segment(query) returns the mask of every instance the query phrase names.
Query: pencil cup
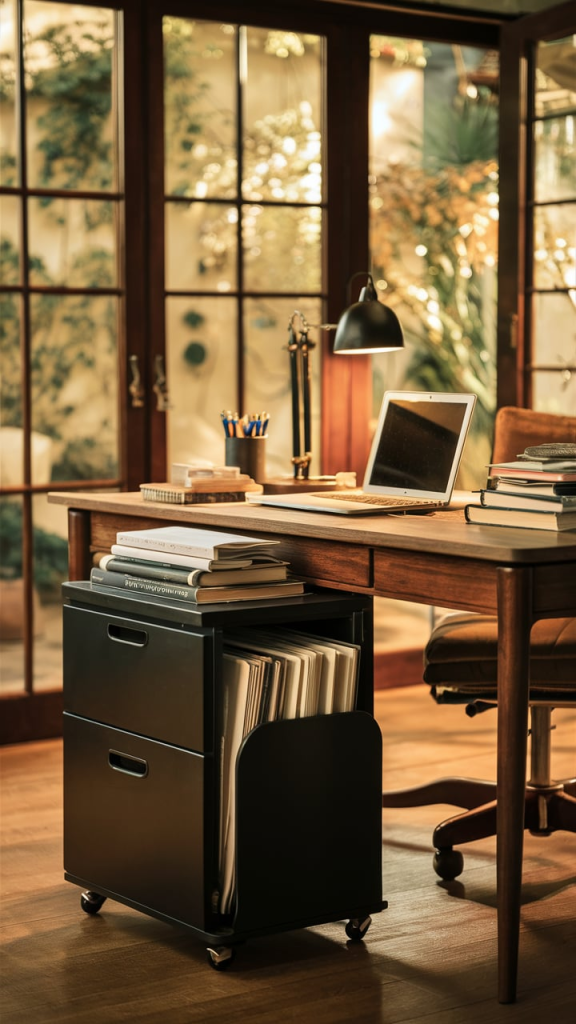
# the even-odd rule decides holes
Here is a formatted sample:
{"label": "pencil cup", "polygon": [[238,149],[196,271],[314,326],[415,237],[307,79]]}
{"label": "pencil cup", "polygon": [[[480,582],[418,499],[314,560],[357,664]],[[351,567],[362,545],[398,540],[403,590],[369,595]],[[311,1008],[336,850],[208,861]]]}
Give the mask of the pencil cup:
{"label": "pencil cup", "polygon": [[266,435],[255,437],[225,437],[225,465],[230,466],[238,466],[242,473],[246,474],[259,483],[263,482],[266,478]]}

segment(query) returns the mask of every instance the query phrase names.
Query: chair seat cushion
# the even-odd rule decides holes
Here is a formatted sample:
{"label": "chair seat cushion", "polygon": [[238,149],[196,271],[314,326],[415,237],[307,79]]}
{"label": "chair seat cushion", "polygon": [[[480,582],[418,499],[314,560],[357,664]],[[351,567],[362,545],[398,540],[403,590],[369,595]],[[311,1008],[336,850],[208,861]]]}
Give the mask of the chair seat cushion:
{"label": "chair seat cushion", "polygon": [[[446,615],[433,630],[424,653],[424,680],[435,688],[437,700],[469,700],[471,695],[495,696],[497,676],[497,622],[494,616],[458,612]],[[576,697],[576,618],[561,618],[536,621],[531,631],[531,698],[535,699],[535,691],[568,691],[564,698]],[[453,696],[441,696],[445,687],[452,692]]]}

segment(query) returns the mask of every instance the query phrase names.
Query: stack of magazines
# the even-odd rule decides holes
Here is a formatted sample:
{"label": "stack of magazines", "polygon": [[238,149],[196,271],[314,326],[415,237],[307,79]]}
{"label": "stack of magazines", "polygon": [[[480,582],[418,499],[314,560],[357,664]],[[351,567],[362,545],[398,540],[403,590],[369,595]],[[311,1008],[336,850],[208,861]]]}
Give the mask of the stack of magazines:
{"label": "stack of magazines", "polygon": [[289,629],[275,628],[274,631],[258,630],[227,631],[224,649],[220,733],[220,776],[221,784],[219,860],[220,866],[220,890],[219,909],[221,913],[230,913],[233,909],[235,894],[236,804],[236,761],[243,740],[257,725],[282,719],[292,719],[354,710],[356,702],[360,649],[358,645],[313,636]]}
{"label": "stack of magazines", "polygon": [[97,555],[89,578],[94,587],[114,588],[137,594],[145,594],[195,604],[205,604],[295,597],[304,593],[304,583],[288,574],[288,563],[274,557],[272,550],[279,541],[180,526],[119,532],[109,554]]}
{"label": "stack of magazines", "polygon": [[576,444],[566,443],[534,446],[526,449],[515,462],[495,464],[490,465],[490,482],[493,486],[480,491],[480,504],[468,505],[465,511],[467,521],[483,525],[510,526],[560,531],[576,529]]}

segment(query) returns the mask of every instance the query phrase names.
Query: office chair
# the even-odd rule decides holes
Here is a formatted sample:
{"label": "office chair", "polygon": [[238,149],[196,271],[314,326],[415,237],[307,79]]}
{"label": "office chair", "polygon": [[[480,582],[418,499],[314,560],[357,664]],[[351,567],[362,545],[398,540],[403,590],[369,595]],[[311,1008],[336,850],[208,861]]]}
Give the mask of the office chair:
{"label": "office chair", "polygon": [[[547,835],[556,830],[576,832],[576,778],[559,782],[551,779],[551,711],[557,707],[576,707],[576,618],[540,620],[534,624],[531,635],[530,680],[530,770],[526,791],[525,828],[535,835]],[[464,703],[469,717],[497,706],[497,622],[496,616],[457,612],[447,614],[432,630],[424,655],[424,681],[430,685],[432,697],[439,703]],[[382,807],[405,807],[440,803],[465,808],[463,812],[441,822],[434,830],[434,870],[445,880],[455,879],[463,871],[463,854],[454,846],[496,834],[496,783],[468,778],[446,777],[412,789],[383,792]],[[493,462],[512,461],[529,445],[557,441],[576,441],[576,417],[561,416],[504,406],[496,415],[493,454]]]}

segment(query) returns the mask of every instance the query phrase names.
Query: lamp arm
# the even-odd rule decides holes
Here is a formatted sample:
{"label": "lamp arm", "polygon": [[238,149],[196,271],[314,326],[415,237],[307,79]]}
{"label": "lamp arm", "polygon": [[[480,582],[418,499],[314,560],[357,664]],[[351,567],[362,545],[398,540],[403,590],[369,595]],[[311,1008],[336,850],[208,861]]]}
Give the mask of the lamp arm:
{"label": "lamp arm", "polygon": [[289,334],[288,347],[290,366],[291,394],[292,410],[292,446],[294,461],[294,465],[296,465],[296,460],[300,458],[301,447],[300,446],[300,395],[298,365],[298,344],[290,321],[289,328]]}
{"label": "lamp arm", "polygon": [[[311,368],[309,354],[309,347],[307,334],[303,333],[300,338],[302,370],[303,419],[304,449],[305,456],[311,457]],[[305,476],[308,476],[309,463],[305,468]]]}
{"label": "lamp arm", "polygon": [[350,304],[351,294],[351,286],[353,281],[358,277],[362,276],[368,279],[368,282],[364,289],[361,290],[360,301],[364,300],[367,301],[379,300],[371,273],[366,271],[358,271],[353,274],[348,281],[347,286],[347,298],[348,304]]}

